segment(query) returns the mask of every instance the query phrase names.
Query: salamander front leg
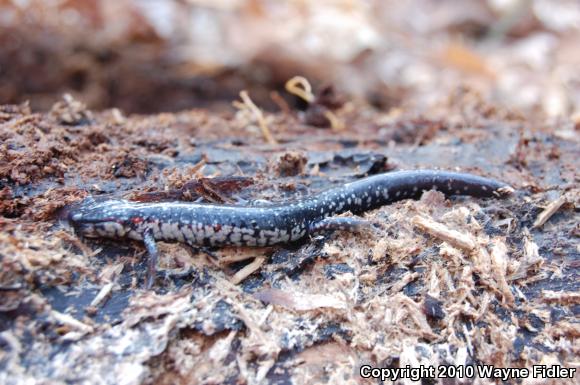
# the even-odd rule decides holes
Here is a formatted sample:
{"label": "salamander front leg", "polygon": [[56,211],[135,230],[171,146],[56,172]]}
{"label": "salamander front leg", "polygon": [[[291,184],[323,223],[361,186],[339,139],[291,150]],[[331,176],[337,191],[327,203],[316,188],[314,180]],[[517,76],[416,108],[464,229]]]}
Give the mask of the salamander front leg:
{"label": "salamander front leg", "polygon": [[146,281],[146,289],[150,289],[154,282],[156,275],[157,266],[158,260],[158,252],[157,248],[156,243],[151,230],[146,230],[143,235],[143,241],[148,253],[148,265]]}
{"label": "salamander front leg", "polygon": [[364,230],[362,229],[372,228],[372,223],[366,220],[358,218],[352,217],[328,217],[310,224],[309,229],[309,233],[318,233],[336,231],[340,230],[343,231],[349,231],[354,232]]}

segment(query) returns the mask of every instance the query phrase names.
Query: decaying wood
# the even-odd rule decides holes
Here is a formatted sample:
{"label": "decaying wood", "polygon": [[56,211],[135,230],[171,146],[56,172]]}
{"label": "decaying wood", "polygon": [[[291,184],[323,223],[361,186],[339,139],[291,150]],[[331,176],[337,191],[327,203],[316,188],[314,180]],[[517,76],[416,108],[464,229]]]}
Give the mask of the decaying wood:
{"label": "decaying wood", "polygon": [[551,217],[554,214],[567,202],[567,196],[563,195],[548,204],[548,206],[540,214],[535,221],[533,225],[535,228],[542,227]]}
{"label": "decaying wood", "polygon": [[474,239],[468,235],[455,230],[453,230],[442,224],[436,222],[429,218],[419,216],[415,216],[412,220],[413,223],[422,230],[433,236],[467,252],[471,252],[476,249],[477,245]]}

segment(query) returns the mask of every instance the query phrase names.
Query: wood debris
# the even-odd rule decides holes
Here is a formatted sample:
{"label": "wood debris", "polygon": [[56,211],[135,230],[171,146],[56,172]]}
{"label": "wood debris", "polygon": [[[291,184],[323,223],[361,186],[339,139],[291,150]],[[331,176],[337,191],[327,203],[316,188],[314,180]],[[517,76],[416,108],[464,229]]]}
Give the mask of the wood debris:
{"label": "wood debris", "polygon": [[533,227],[538,228],[543,226],[567,201],[567,196],[563,195],[548,204],[548,206],[540,214],[534,222]]}
{"label": "wood debris", "polygon": [[557,303],[565,305],[574,305],[580,303],[580,293],[576,292],[559,292],[548,290],[542,290],[542,297],[543,301],[550,303]]}
{"label": "wood debris", "polygon": [[429,234],[452,245],[453,246],[458,248],[467,252],[471,252],[475,250],[477,245],[474,239],[468,235],[452,229],[427,217],[415,216],[412,220],[413,224]]}

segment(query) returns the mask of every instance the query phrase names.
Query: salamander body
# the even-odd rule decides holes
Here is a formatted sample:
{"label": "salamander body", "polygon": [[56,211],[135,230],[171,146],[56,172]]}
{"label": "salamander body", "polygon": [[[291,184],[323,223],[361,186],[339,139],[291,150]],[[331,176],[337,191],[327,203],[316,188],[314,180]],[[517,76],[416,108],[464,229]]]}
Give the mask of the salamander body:
{"label": "salamander body", "polygon": [[504,197],[514,190],[504,183],[470,174],[429,170],[413,171],[403,171],[381,174],[358,180],[304,199],[281,204],[265,206],[245,206],[176,202],[141,203],[115,199],[100,201],[86,200],[68,212],[68,219],[79,235],[90,237],[126,238],[147,241],[174,241],[203,246],[268,246],[297,241],[316,231],[326,229],[349,227],[344,218],[338,218],[334,222],[331,217],[348,211],[357,214],[400,200],[420,197],[423,191],[434,189],[449,195],[468,195],[476,197]]}

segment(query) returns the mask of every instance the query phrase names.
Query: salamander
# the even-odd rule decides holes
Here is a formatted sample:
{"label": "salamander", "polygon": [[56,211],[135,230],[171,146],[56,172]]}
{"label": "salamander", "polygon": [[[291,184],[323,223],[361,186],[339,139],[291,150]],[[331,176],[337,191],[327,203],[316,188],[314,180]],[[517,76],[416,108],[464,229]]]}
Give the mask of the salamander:
{"label": "salamander", "polygon": [[[354,218],[333,217],[349,211],[356,215],[404,199],[416,199],[426,190],[436,189],[447,195],[467,195],[477,197],[505,197],[513,191],[510,186],[502,182],[470,174],[433,170],[414,170],[393,172],[371,176],[302,199],[279,204],[256,206],[223,205],[203,203],[171,202],[146,203],[116,199],[96,200],[89,198],[68,210],[67,218],[77,234],[88,237],[126,238],[143,241],[150,255],[150,272],[154,272],[157,256],[156,241],[182,242],[194,246],[272,246],[301,240],[313,233],[328,230],[356,228],[362,222]],[[152,278],[148,278],[150,287]]]}

